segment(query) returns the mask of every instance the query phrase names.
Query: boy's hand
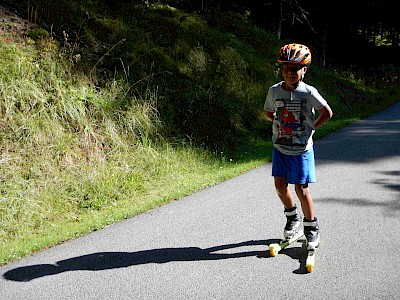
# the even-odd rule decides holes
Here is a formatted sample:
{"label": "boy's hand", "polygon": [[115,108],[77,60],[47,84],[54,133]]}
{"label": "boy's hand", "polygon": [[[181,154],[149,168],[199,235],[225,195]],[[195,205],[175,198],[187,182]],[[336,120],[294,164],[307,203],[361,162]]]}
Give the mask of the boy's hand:
{"label": "boy's hand", "polygon": [[328,104],[322,108],[318,110],[319,115],[314,124],[314,128],[317,129],[327,122],[333,115],[333,113],[329,105]]}
{"label": "boy's hand", "polygon": [[276,113],[274,112],[268,112],[267,110],[266,115],[267,120],[271,121],[271,123],[274,119],[276,115]]}

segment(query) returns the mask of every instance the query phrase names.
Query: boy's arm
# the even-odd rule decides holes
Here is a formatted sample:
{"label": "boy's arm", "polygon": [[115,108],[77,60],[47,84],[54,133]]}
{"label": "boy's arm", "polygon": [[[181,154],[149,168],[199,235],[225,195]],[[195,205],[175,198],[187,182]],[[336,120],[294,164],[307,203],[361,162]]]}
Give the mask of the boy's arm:
{"label": "boy's arm", "polygon": [[314,124],[314,128],[317,129],[327,122],[333,115],[333,114],[332,110],[328,104],[325,105],[325,106],[318,110],[319,115]]}
{"label": "boy's arm", "polygon": [[277,113],[273,112],[266,111],[266,116],[267,120],[268,120],[272,122],[274,119],[276,114]]}

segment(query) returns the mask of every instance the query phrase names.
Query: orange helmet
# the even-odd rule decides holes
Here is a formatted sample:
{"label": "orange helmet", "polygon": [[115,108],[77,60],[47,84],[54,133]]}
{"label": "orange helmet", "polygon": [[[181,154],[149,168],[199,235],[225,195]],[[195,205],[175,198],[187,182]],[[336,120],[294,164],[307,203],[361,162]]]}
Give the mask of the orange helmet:
{"label": "orange helmet", "polygon": [[308,66],[311,64],[311,53],[308,47],[301,44],[293,43],[284,46],[280,49],[279,53],[278,62],[282,63],[284,62],[288,62],[297,63]]}

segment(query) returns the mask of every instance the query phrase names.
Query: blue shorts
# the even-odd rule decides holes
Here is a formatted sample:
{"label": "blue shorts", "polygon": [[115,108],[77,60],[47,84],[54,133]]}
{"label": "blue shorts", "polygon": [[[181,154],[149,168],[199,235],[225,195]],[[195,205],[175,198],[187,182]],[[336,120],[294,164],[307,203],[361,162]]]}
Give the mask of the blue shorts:
{"label": "blue shorts", "polygon": [[314,152],[312,147],[308,152],[298,155],[287,155],[280,152],[275,148],[273,149],[272,166],[272,176],[277,177],[286,177],[289,184],[301,184],[312,183],[316,182]]}

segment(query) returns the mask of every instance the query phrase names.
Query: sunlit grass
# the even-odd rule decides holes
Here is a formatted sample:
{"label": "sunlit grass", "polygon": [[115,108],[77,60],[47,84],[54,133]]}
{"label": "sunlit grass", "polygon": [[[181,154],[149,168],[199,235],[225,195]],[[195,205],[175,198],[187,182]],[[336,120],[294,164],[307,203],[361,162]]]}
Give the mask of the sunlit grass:
{"label": "sunlit grass", "polygon": [[43,57],[43,46],[0,43],[0,52],[8,55],[1,62],[0,80],[1,92],[1,134],[0,239],[0,265],[4,263],[57,243],[103,227],[124,218],[130,217],[175,199],[179,199],[195,191],[217,183],[260,164],[262,160],[239,163],[218,151],[210,152],[192,145],[171,145],[158,136],[158,130],[162,128],[154,106],[156,93],[149,93],[138,99],[126,93],[129,86],[122,82],[110,81],[106,88],[99,90],[89,86],[83,74],[70,73],[68,61],[59,56],[60,51],[47,49]]}

